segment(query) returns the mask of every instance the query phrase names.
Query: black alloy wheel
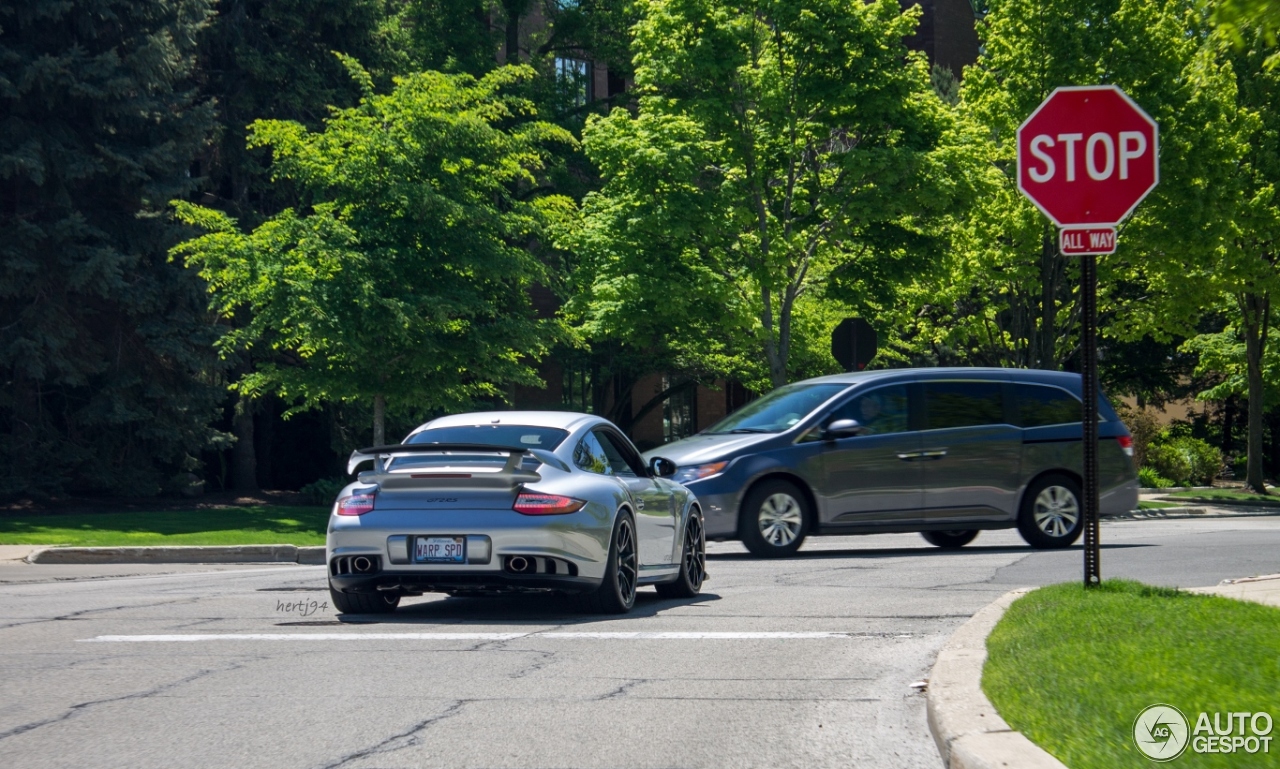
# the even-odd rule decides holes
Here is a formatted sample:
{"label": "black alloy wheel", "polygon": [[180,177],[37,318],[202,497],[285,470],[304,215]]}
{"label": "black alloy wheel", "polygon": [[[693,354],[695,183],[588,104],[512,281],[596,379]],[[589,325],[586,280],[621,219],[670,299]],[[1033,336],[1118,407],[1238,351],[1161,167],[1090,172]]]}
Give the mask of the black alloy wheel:
{"label": "black alloy wheel", "polygon": [[697,596],[707,576],[705,547],[706,541],[701,513],[695,508],[691,513],[686,523],[683,541],[680,570],[675,581],[668,583],[662,583],[655,586],[659,595],[665,598],[691,598]]}
{"label": "black alloy wheel", "polygon": [[610,550],[603,581],[596,590],[582,597],[583,608],[593,613],[608,614],[619,614],[629,612],[634,605],[638,580],[638,553],[633,519],[628,511],[617,515],[611,540]]}

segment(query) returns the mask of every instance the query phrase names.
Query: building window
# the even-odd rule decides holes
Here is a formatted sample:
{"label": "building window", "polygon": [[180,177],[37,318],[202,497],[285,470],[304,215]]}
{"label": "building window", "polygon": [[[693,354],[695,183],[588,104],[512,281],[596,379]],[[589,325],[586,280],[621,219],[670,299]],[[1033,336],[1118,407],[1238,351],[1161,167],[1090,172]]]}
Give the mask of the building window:
{"label": "building window", "polygon": [[[664,442],[669,442],[693,435],[696,431],[696,416],[697,388],[695,384],[678,389],[668,397],[663,406],[663,420]],[[662,380],[662,388],[667,391],[672,385],[670,379],[665,375]]]}
{"label": "building window", "polygon": [[592,83],[592,70],[591,63],[585,60],[557,57],[555,61],[555,71],[558,84],[574,105],[581,106],[586,104],[593,99]]}
{"label": "building window", "polygon": [[593,413],[592,382],[593,378],[590,370],[577,368],[572,366],[566,366],[563,371],[562,404],[565,409],[585,413]]}

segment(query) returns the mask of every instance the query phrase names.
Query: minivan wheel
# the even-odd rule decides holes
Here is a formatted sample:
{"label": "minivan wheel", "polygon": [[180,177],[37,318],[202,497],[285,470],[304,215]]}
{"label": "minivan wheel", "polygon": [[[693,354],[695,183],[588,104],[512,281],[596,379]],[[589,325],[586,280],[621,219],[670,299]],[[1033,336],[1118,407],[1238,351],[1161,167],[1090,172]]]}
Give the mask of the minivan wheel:
{"label": "minivan wheel", "polygon": [[974,540],[979,534],[979,530],[957,530],[953,531],[929,531],[921,532],[922,537],[929,543],[943,549],[958,549]]}
{"label": "minivan wheel", "polygon": [[807,534],[810,517],[805,496],[794,484],[780,480],[770,480],[755,486],[747,497],[742,509],[739,524],[739,534],[744,544],[751,553],[759,557],[772,558],[792,555],[798,550]]}
{"label": "minivan wheel", "polygon": [[1026,542],[1036,549],[1065,548],[1074,543],[1081,534],[1083,527],[1083,514],[1082,495],[1079,484],[1067,475],[1046,475],[1030,486],[1024,496],[1018,521],[1019,532]]}

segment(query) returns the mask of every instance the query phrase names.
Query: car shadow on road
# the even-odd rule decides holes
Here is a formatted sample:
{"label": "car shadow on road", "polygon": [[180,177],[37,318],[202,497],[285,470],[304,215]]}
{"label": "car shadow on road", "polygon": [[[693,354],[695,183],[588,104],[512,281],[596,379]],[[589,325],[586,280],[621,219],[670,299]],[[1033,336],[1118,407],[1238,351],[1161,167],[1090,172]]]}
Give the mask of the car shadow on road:
{"label": "car shadow on road", "polygon": [[703,593],[690,599],[669,599],[660,597],[653,591],[642,588],[637,594],[634,608],[628,614],[608,615],[588,614],[578,609],[572,597],[536,594],[486,597],[451,597],[403,605],[391,615],[340,615],[335,622],[342,624],[416,625],[493,625],[576,626],[653,617],[671,609],[697,606],[720,600],[720,596],[713,593]]}
{"label": "car shadow on road", "polygon": [[[1078,552],[1083,549],[1082,545],[1052,550],[1036,550],[1026,546],[1004,545],[1000,546],[968,546],[956,549],[946,549],[927,546],[911,548],[822,549],[804,550],[782,559],[761,558],[747,552],[707,554],[707,560],[742,561],[775,561],[835,558],[884,558],[909,556],[940,557],[959,557],[978,554]],[[1105,550],[1152,547],[1157,545],[1146,543],[1124,543],[1120,544],[1101,544],[1101,548]]]}

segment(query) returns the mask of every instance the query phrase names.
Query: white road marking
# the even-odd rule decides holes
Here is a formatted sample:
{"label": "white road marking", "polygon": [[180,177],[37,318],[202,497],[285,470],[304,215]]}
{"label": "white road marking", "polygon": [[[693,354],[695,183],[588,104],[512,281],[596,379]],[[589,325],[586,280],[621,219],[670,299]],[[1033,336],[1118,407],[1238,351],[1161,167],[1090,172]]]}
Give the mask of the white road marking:
{"label": "white road marking", "polygon": [[[524,638],[533,639],[574,640],[582,639],[599,640],[798,640],[876,638],[884,636],[863,633],[841,632],[665,632],[655,631],[615,632],[573,632],[557,631],[522,633],[475,632],[471,633],[377,633],[353,631],[346,633],[247,633],[136,635],[104,635],[79,640],[80,642],[123,643],[205,642],[218,641],[507,641]],[[912,634],[896,634],[894,638],[909,638]]]}

